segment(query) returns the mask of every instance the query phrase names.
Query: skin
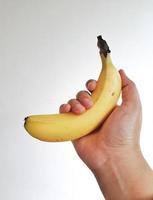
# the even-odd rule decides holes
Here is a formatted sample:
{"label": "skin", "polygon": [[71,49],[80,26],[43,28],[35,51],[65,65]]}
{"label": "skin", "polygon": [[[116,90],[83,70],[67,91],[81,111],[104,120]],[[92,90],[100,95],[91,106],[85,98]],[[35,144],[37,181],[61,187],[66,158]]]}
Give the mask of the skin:
{"label": "skin", "polygon": [[[123,70],[119,70],[122,82],[122,101],[121,105],[116,105],[116,106],[106,120],[102,123],[100,127],[89,134],[72,142],[77,153],[82,160],[93,173],[105,198],[105,199],[116,200],[131,200],[140,199],[149,200],[153,199],[153,172],[147,163],[141,151],[140,144],[140,135],[142,120],[142,108],[140,98],[135,83],[129,79]],[[93,104],[91,97],[91,93],[96,89],[96,80],[90,79],[86,84],[87,91],[83,90],[78,92],[75,99],[70,99],[66,104],[62,104],[59,109],[60,113],[72,112],[78,115],[86,112],[86,110],[91,108]]]}

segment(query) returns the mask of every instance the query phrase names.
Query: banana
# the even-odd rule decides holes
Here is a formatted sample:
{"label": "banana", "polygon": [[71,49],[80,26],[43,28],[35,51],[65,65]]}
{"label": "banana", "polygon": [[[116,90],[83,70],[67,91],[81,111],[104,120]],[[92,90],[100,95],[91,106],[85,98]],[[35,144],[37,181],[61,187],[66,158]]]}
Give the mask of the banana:
{"label": "banana", "polygon": [[97,36],[98,41],[97,44],[100,50],[100,55],[102,63],[102,67],[97,83],[96,89],[92,92],[91,97],[94,103],[92,107],[81,114],[77,115],[71,112],[67,113],[54,114],[42,115],[32,115],[25,118],[24,126],[27,132],[32,136],[42,141],[53,142],[74,140],[79,138],[88,134],[94,130],[99,127],[99,126],[106,118],[110,113],[117,103],[120,95],[121,89],[121,79],[118,71],[111,61],[110,51],[108,46],[105,40],[103,40],[101,36]]}

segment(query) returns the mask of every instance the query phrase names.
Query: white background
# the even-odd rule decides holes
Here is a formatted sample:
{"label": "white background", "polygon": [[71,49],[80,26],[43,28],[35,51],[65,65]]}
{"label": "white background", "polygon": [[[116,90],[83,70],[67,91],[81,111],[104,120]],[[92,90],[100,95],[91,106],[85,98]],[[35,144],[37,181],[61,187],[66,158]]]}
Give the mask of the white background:
{"label": "white background", "polygon": [[143,153],[150,166],[153,167],[153,129],[152,125],[153,99],[153,11],[153,1],[139,0],[120,0],[116,1],[112,0],[61,0],[0,0],[0,199],[5,200],[85,200],[101,200],[102,196],[94,176],[79,158],[72,146],[71,142],[57,143],[49,143],[41,142],[33,138],[27,134],[23,127],[24,117],[31,114],[58,113],[59,105],[66,102],[71,98],[75,98],[75,94],[79,91],[85,88],[85,83],[89,78],[97,79],[101,68],[100,58],[96,44],[97,42],[97,35],[102,34],[105,40],[107,40],[112,51],[112,58],[114,63],[118,69],[123,68],[127,73],[131,79],[135,81],[140,94],[143,107],[143,121],[141,135],[141,145]]}

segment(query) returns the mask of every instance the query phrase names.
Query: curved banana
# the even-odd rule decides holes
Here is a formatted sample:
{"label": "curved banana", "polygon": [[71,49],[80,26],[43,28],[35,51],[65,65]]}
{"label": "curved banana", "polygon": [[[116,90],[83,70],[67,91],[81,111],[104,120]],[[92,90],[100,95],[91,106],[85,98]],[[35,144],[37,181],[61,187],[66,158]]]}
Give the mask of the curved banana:
{"label": "curved banana", "polygon": [[98,42],[97,44],[100,49],[100,54],[102,62],[102,69],[98,79],[96,88],[91,95],[91,97],[94,103],[92,107],[83,113],[84,114],[77,115],[71,112],[67,113],[54,114],[42,115],[34,115],[26,117],[24,126],[28,133],[35,138],[40,140],[49,142],[73,140],[81,137],[88,134],[99,126],[112,110],[116,104],[120,95],[121,87],[121,79],[119,74],[117,70],[112,63],[110,55],[110,51],[108,46],[105,40],[103,40],[101,36],[98,36]]}

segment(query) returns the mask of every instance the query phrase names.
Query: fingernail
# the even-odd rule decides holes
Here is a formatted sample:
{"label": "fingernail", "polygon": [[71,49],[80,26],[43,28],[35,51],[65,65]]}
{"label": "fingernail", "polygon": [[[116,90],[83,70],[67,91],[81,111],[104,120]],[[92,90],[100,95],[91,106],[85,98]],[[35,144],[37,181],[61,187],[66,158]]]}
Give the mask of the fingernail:
{"label": "fingernail", "polygon": [[84,98],[83,101],[86,107],[89,108],[93,105],[93,104],[92,100],[88,99],[89,98]]}
{"label": "fingernail", "polygon": [[76,106],[75,104],[74,111],[78,113],[78,112],[81,113],[79,112],[84,112],[85,110],[85,108],[79,104],[77,104]]}

